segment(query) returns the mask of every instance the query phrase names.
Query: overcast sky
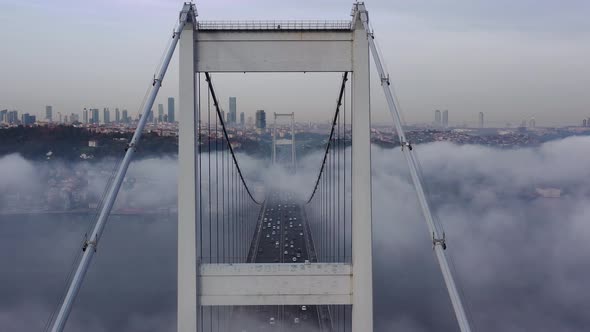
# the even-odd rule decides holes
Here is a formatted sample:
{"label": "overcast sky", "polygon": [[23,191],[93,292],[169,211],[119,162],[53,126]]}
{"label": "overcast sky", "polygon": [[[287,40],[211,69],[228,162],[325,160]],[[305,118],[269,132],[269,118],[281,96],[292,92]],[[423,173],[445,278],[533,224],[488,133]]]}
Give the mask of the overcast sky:
{"label": "overcast sky", "polygon": [[[438,1],[377,0],[366,2],[372,22],[408,122],[432,122],[434,109],[449,109],[451,124],[476,123],[478,111],[485,112],[488,125],[514,123],[534,117],[539,126],[575,124],[590,116],[590,99],[586,90],[590,82],[590,19],[590,3],[582,0],[557,1],[537,0],[460,0]],[[109,0],[92,2],[63,0],[0,0],[0,43],[2,50],[0,58],[0,107],[41,114],[47,104],[53,105],[55,113],[79,112],[84,107],[124,107],[135,113],[140,104],[169,38],[183,1],[173,0]],[[250,115],[257,109],[280,112],[295,112],[298,120],[328,121],[336,97],[339,75],[300,74],[286,76],[241,74],[224,77],[218,88],[225,104],[228,96],[238,96],[238,110]],[[197,2],[200,19],[348,19],[352,2],[342,0],[252,1],[209,0]],[[177,67],[174,59],[158,101],[164,103],[166,97],[177,95]],[[376,84],[372,90],[375,97],[372,106],[375,121],[389,121],[380,91]]]}

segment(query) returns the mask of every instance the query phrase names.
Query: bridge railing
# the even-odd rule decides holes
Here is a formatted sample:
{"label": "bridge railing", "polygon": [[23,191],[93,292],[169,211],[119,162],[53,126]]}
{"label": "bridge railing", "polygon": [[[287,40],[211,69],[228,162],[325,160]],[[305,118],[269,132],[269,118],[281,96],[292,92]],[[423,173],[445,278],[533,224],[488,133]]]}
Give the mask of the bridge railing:
{"label": "bridge railing", "polygon": [[343,20],[273,20],[251,21],[233,21],[199,21],[197,27],[200,30],[351,30],[351,21]]}

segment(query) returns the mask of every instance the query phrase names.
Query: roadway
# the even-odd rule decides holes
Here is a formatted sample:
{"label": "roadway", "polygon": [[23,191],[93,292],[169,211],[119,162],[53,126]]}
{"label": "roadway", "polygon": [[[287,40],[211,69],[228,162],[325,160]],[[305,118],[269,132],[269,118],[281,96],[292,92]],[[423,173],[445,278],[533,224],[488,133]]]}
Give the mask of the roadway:
{"label": "roadway", "polygon": [[[304,263],[311,260],[310,253],[312,246],[310,245],[308,229],[302,208],[295,200],[294,195],[281,192],[272,194],[267,200],[259,222],[250,253],[250,261],[257,263]],[[231,320],[240,326],[232,326],[232,330],[241,332],[262,331],[318,331],[323,330],[320,326],[322,310],[317,306],[304,305],[290,306],[241,306],[233,313],[237,315]]]}

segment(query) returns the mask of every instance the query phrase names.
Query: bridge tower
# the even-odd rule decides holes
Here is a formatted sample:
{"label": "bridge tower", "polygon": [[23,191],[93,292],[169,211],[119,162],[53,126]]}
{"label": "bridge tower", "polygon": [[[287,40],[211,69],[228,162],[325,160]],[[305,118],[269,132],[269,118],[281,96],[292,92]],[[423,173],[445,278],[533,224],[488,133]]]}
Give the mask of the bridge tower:
{"label": "bridge tower", "polygon": [[[345,304],[352,305],[352,331],[373,331],[371,177],[369,65],[369,36],[362,23],[368,19],[364,3],[355,3],[353,8],[351,21],[234,22],[188,21],[184,27],[179,43],[179,129],[178,244],[178,331],[197,331],[199,306],[232,305],[291,305],[300,304],[323,305]],[[200,97],[198,78],[200,73],[218,73],[223,72],[351,72],[352,131],[352,263],[270,264],[221,264],[203,263],[197,246],[198,202],[199,167],[198,138]]]}
{"label": "bridge tower", "polygon": [[[295,119],[294,112],[290,113],[276,113],[275,111],[274,116],[272,144],[272,163],[275,164],[277,163],[277,145],[291,145],[291,166],[293,171],[297,170],[296,169],[296,156],[295,133]],[[277,140],[277,118],[281,117],[286,117],[290,119],[290,130],[291,140]]]}

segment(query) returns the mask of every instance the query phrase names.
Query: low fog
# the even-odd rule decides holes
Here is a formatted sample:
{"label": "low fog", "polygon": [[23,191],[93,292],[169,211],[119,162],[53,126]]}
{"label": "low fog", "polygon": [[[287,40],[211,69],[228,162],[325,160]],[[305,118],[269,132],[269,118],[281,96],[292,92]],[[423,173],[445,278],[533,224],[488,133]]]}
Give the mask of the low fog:
{"label": "low fog", "polygon": [[[590,137],[573,137],[532,148],[503,150],[467,145],[460,146],[443,142],[421,145],[416,148],[423,170],[432,206],[445,228],[449,254],[475,331],[587,331],[590,327],[590,293],[586,284],[590,276],[590,224],[590,155],[587,151]],[[421,216],[404,158],[399,149],[382,149],[374,146],[372,150],[373,172],[373,208],[375,324],[378,331],[458,331],[446,290],[432,250],[431,237]],[[111,217],[67,325],[66,331],[176,331],[176,215],[170,212],[141,217],[120,215]],[[69,269],[92,219],[86,215],[66,214],[25,215],[8,213],[7,194],[25,200],[46,189],[48,161],[32,162],[14,154],[0,158],[0,245],[0,326],[2,331],[41,331],[59,301]],[[122,192],[115,208],[169,206],[176,201],[177,160],[170,158],[136,160],[130,167],[129,176],[137,179],[135,184]],[[279,189],[291,188],[303,199],[308,197],[323,158],[319,152],[302,158],[296,174],[244,155],[237,156],[244,173],[260,199],[265,184]],[[93,175],[88,181],[88,191],[100,196],[108,176],[114,160],[62,166],[73,172],[84,170]],[[546,198],[538,193],[551,188],[560,190],[560,198]]]}

